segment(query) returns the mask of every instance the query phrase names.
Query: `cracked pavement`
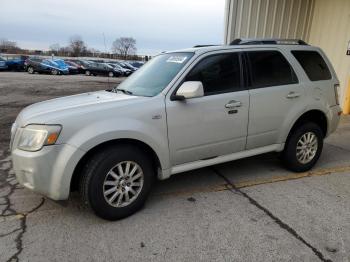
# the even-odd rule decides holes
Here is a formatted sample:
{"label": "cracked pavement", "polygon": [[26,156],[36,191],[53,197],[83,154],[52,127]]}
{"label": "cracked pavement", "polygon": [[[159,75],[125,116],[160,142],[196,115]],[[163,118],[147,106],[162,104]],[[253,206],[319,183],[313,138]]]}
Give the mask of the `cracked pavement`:
{"label": "cracked pavement", "polygon": [[[275,154],[268,154],[176,175],[165,181],[158,182],[144,209],[129,218],[114,222],[102,221],[82,205],[78,195],[74,192],[68,201],[57,203],[19,186],[14,175],[8,150],[8,128],[18,111],[27,103],[61,95],[106,88],[105,79],[81,76],[57,77],[57,83],[51,80],[54,76],[30,75],[11,73],[0,73],[0,105],[6,114],[0,117],[0,261],[196,261],[350,261],[350,117],[344,117],[336,133],[327,139],[320,161],[311,172],[297,174],[286,171],[280,164]],[[28,82],[34,94],[26,100],[24,86]],[[41,92],[45,85],[52,86],[52,93],[35,95]],[[3,104],[5,100],[12,105],[11,110]],[[4,91],[11,86],[11,94]]]}

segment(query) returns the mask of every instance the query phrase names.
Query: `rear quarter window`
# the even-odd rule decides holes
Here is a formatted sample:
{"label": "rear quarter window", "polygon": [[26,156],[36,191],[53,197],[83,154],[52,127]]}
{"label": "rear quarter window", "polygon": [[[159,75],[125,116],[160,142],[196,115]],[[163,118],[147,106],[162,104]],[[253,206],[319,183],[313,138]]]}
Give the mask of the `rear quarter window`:
{"label": "rear quarter window", "polygon": [[294,56],[298,61],[304,70],[310,80],[313,81],[328,80],[332,78],[331,72],[330,71],[326,63],[322,57],[318,52],[314,51],[291,51]]}

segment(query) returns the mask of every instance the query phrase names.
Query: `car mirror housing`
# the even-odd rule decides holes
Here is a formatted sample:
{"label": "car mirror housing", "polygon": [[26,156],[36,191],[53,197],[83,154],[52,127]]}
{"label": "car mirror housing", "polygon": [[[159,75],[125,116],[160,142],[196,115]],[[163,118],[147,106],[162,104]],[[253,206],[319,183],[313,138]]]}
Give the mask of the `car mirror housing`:
{"label": "car mirror housing", "polygon": [[173,100],[183,100],[192,98],[196,98],[204,96],[204,91],[202,82],[198,81],[186,81],[181,85],[177,91],[175,97],[174,95]]}

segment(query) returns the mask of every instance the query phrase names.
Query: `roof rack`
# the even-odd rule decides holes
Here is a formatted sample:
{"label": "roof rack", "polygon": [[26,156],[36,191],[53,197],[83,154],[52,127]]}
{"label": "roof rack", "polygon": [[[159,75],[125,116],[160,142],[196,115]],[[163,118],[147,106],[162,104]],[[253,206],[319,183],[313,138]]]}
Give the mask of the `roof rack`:
{"label": "roof rack", "polygon": [[306,42],[300,39],[276,39],[272,38],[252,39],[243,39],[237,38],[230,43],[230,45],[308,45]]}
{"label": "roof rack", "polygon": [[193,48],[197,48],[206,47],[217,46],[219,45],[210,44],[208,45],[197,45],[193,46]]}

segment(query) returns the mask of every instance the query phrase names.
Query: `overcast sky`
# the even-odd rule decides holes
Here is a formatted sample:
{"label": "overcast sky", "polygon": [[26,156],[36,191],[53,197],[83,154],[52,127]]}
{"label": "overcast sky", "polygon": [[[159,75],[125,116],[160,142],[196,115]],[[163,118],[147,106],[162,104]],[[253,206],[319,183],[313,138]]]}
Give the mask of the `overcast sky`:
{"label": "overcast sky", "polygon": [[113,40],[122,36],[130,36],[137,39],[138,54],[154,54],[161,51],[190,47],[196,44],[219,44],[223,42],[224,20],[224,8],[225,0],[99,0],[95,1],[91,0],[0,0],[1,13],[0,18],[0,38],[5,38],[16,42],[22,48],[47,50],[51,44],[58,43],[62,46],[67,45],[70,36],[79,34],[89,47],[105,51],[103,33],[106,39],[107,50],[110,51]]}

